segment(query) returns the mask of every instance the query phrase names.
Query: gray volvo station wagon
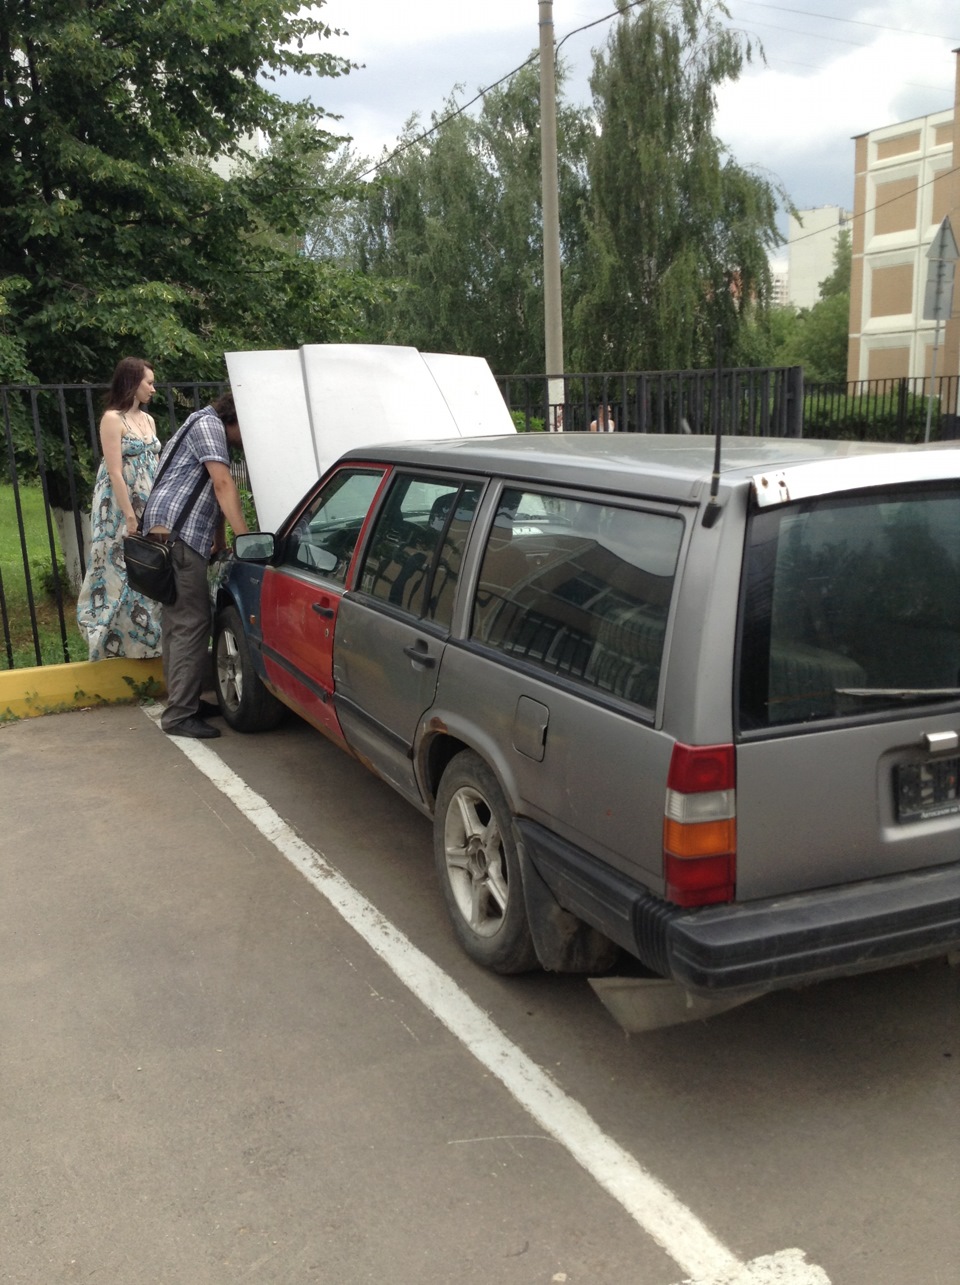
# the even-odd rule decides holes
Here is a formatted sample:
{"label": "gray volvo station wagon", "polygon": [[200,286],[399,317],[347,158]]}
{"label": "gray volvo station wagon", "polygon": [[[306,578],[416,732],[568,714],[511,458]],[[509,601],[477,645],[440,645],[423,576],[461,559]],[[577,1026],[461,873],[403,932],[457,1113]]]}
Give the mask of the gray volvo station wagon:
{"label": "gray volvo station wagon", "polygon": [[533,968],[600,974],[630,956],[689,995],[732,998],[956,952],[960,939],[960,447],[905,447],[804,440],[726,438],[717,470],[713,439],[692,436],[521,434],[393,445],[348,452],[321,478],[275,534],[243,535],[217,591],[214,647],[219,701],[229,725],[245,732],[274,725],[290,707],[434,818],[436,869],[456,937],[473,960],[505,974]]}

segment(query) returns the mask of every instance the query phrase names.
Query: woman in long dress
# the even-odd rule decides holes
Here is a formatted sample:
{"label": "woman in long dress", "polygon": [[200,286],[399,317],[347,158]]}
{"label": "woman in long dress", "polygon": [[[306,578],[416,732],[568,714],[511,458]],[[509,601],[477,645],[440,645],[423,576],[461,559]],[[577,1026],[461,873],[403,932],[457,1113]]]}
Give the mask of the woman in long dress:
{"label": "woman in long dress", "polygon": [[118,657],[146,658],[160,655],[160,605],[132,590],[127,582],[122,537],[136,531],[153,482],[161,449],[153,419],[145,409],[155,391],[153,367],[143,359],[126,356],[117,365],[99,428],[103,454],[94,488],[91,519],[92,537],[89,560],[77,604],[77,621],[87,640],[90,660]]}

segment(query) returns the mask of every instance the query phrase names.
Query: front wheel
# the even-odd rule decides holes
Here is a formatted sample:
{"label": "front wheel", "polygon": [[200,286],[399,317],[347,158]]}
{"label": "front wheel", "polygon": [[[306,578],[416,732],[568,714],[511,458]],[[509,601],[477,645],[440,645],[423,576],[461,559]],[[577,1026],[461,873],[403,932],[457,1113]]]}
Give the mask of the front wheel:
{"label": "front wheel", "polygon": [[509,809],[496,778],[485,762],[472,751],[461,752],[450,762],[441,780],[434,820],[434,844],[436,868],[456,936],[470,959],[503,975],[533,969],[538,963],[526,916],[519,861]]}
{"label": "front wheel", "polygon": [[286,714],[286,708],[265,687],[255,671],[238,612],[233,605],[223,607],[217,616],[214,628],[214,645],[215,679],[219,704],[226,722],[234,729],[243,732],[255,732],[275,728]]}

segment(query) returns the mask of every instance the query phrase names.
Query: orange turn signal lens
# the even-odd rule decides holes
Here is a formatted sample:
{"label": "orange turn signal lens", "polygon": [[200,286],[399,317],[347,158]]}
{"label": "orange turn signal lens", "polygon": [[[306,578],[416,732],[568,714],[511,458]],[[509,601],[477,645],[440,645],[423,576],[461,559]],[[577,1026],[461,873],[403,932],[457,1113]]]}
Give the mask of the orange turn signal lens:
{"label": "orange turn signal lens", "polygon": [[667,817],[664,821],[664,837],[663,841],[665,854],[679,858],[699,858],[733,853],[736,849],[736,818],[690,823],[682,823]]}

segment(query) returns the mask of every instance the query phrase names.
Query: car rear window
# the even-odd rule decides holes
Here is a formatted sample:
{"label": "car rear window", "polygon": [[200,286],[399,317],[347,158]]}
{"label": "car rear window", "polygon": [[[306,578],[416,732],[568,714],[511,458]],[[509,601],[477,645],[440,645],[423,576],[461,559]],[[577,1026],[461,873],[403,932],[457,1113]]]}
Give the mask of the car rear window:
{"label": "car rear window", "polygon": [[472,615],[471,638],[548,672],[568,677],[652,710],[656,703],[666,627],[683,528],[682,520],[674,515],[633,509],[510,488],[504,492],[484,552]]}
{"label": "car rear window", "polygon": [[746,730],[899,709],[916,703],[955,699],[960,689],[960,492],[954,484],[825,497],[757,512],[751,520],[747,547],[739,685],[739,725]]}

